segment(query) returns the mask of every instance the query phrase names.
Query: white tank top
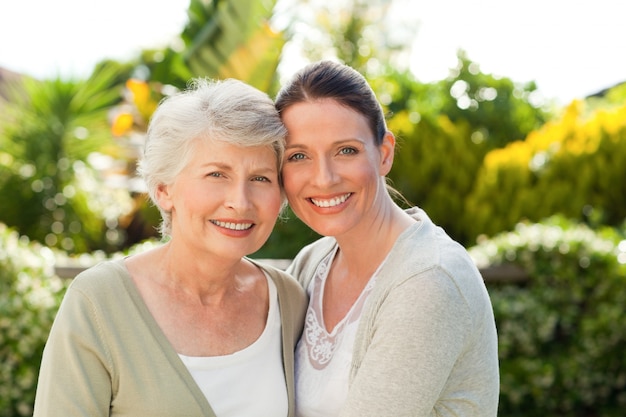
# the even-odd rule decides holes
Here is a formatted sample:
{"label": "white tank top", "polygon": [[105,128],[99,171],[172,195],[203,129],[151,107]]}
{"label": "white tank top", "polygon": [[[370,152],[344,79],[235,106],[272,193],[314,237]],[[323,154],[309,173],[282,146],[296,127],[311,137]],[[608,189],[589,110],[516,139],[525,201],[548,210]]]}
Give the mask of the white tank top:
{"label": "white tank top", "polygon": [[212,357],[191,357],[178,354],[207,399],[217,417],[249,417],[288,416],[288,402],[282,357],[281,324],[276,286],[271,279],[267,277],[269,291],[269,308],[267,321],[264,331],[254,343],[240,351],[228,355]]}

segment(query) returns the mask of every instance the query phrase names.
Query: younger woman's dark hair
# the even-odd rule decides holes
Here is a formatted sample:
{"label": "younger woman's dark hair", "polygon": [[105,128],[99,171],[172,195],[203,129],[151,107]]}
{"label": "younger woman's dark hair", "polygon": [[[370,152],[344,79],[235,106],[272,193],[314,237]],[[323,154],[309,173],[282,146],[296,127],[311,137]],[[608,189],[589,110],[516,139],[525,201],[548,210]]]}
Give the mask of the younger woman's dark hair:
{"label": "younger woman's dark hair", "polygon": [[275,105],[279,113],[297,103],[322,99],[332,99],[340,104],[357,112],[365,117],[374,136],[376,145],[381,145],[387,129],[383,110],[372,89],[364,77],[354,69],[346,65],[331,61],[325,60],[307,65],[295,74],[288,83],[283,86],[277,95]]}

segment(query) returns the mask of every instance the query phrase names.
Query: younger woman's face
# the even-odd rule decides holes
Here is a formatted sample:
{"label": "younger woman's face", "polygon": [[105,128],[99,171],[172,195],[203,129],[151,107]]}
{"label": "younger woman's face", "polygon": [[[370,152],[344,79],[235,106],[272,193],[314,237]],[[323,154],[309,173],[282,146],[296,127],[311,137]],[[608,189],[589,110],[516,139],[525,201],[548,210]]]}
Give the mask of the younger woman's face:
{"label": "younger woman's face", "polygon": [[281,116],[288,131],[283,172],[284,187],[291,207],[297,216],[320,235],[338,236],[371,223],[380,205],[382,194],[386,193],[384,177],[390,170],[393,159],[394,138],[391,134],[386,135],[382,145],[377,146],[367,120],[363,115],[331,99],[323,99],[310,102],[301,102],[284,109]]}

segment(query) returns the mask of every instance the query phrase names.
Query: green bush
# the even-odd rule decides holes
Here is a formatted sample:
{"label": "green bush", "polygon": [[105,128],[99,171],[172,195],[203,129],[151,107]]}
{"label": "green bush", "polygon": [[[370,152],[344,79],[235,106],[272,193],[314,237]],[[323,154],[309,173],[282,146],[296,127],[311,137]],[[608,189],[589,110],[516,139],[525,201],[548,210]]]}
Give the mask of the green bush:
{"label": "green bush", "polygon": [[626,241],[611,229],[596,232],[584,225],[576,224],[559,217],[553,217],[542,224],[519,224],[513,232],[501,234],[470,249],[479,266],[512,263],[522,267],[530,276],[529,282],[521,285],[503,284],[489,284],[498,329],[501,379],[500,416],[520,416],[611,417],[623,416],[626,403],[626,323],[623,316],[626,297]]}
{"label": "green bush", "polygon": [[86,268],[107,259],[116,259],[150,249],[162,243],[155,240],[144,241],[131,247],[127,251],[110,254],[100,251],[73,256],[61,251],[54,251],[35,242],[0,223],[0,417],[31,416],[33,410],[38,374],[44,347],[55,316],[67,288],[72,280],[59,278],[54,267],[60,265]]}
{"label": "green bush", "polygon": [[490,151],[485,157],[476,179],[474,188],[466,199],[465,212],[461,222],[471,238],[484,234],[491,236],[502,231],[511,230],[517,222],[525,219],[534,222],[557,213],[579,221],[584,221],[594,225],[618,226],[626,217],[626,122],[626,106],[607,109],[598,109],[589,114],[584,111],[586,107],[582,102],[573,102],[566,110],[561,120],[548,123],[539,130],[532,132],[525,140],[512,143],[503,148]]}
{"label": "green bush", "polygon": [[474,185],[474,179],[480,167],[487,148],[485,143],[473,143],[469,138],[471,134],[471,126],[462,122],[453,123],[445,116],[441,116],[434,120],[424,117],[418,124],[412,121],[412,115],[407,112],[397,113],[389,123],[389,127],[397,137],[397,152],[394,158],[394,164],[389,176],[393,186],[411,203],[424,209],[434,221],[456,240],[468,245],[463,222],[459,222],[465,211],[464,200],[470,193]]}
{"label": "green bush", "polygon": [[[552,116],[545,110],[532,102],[537,90],[534,83],[518,84],[507,78],[495,77],[480,71],[478,64],[469,60],[464,51],[458,51],[457,56],[457,65],[446,79],[435,83],[423,84],[408,74],[391,71],[383,77],[375,77],[370,80],[388,115],[388,126],[397,138],[396,154],[392,171],[389,175],[394,187],[402,193],[408,201],[421,207],[456,240],[467,246],[475,245],[476,236],[463,219],[467,212],[466,198],[473,192],[476,179],[486,153],[522,139],[543,125]],[[496,231],[510,230],[511,226]]]}
{"label": "green bush", "polygon": [[32,409],[43,348],[51,325],[67,284],[54,274],[54,255],[51,250],[31,242],[25,237],[21,237],[14,231],[0,223],[0,417],[32,415]]}

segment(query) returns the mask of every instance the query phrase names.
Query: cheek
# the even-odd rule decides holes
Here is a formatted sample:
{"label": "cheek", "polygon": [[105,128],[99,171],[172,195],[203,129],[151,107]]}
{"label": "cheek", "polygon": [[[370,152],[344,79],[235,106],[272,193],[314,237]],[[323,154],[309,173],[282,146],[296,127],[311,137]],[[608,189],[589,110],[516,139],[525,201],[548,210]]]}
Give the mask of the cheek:
{"label": "cheek", "polygon": [[271,204],[269,205],[271,208],[271,215],[274,217],[278,217],[279,214],[281,210],[283,203],[283,196],[281,192],[280,188],[277,188],[275,192],[273,193],[272,194]]}
{"label": "cheek", "polygon": [[293,166],[284,166],[282,171],[283,183],[283,187],[286,194],[288,198],[294,194],[297,190],[301,181],[300,179],[302,176],[302,171]]}
{"label": "cheek", "polygon": [[367,181],[378,182],[380,179],[381,174],[374,166],[368,165],[363,167],[359,170],[355,170],[355,175],[363,181]]}
{"label": "cheek", "polygon": [[256,206],[263,214],[269,217],[277,217],[280,211],[282,204],[282,197],[280,187],[277,186],[270,189],[264,188],[254,189],[254,195]]}
{"label": "cheek", "polygon": [[222,203],[226,197],[226,190],[221,186],[204,181],[199,184],[195,183],[187,184],[178,188],[173,202],[173,208],[178,211],[201,215],[206,212],[214,209]]}
{"label": "cheek", "polygon": [[380,171],[384,164],[382,162],[381,156],[379,152],[369,152],[367,158],[361,161],[358,168],[355,167],[355,171],[360,176],[364,178],[367,177],[373,177],[378,178],[387,174]]}

